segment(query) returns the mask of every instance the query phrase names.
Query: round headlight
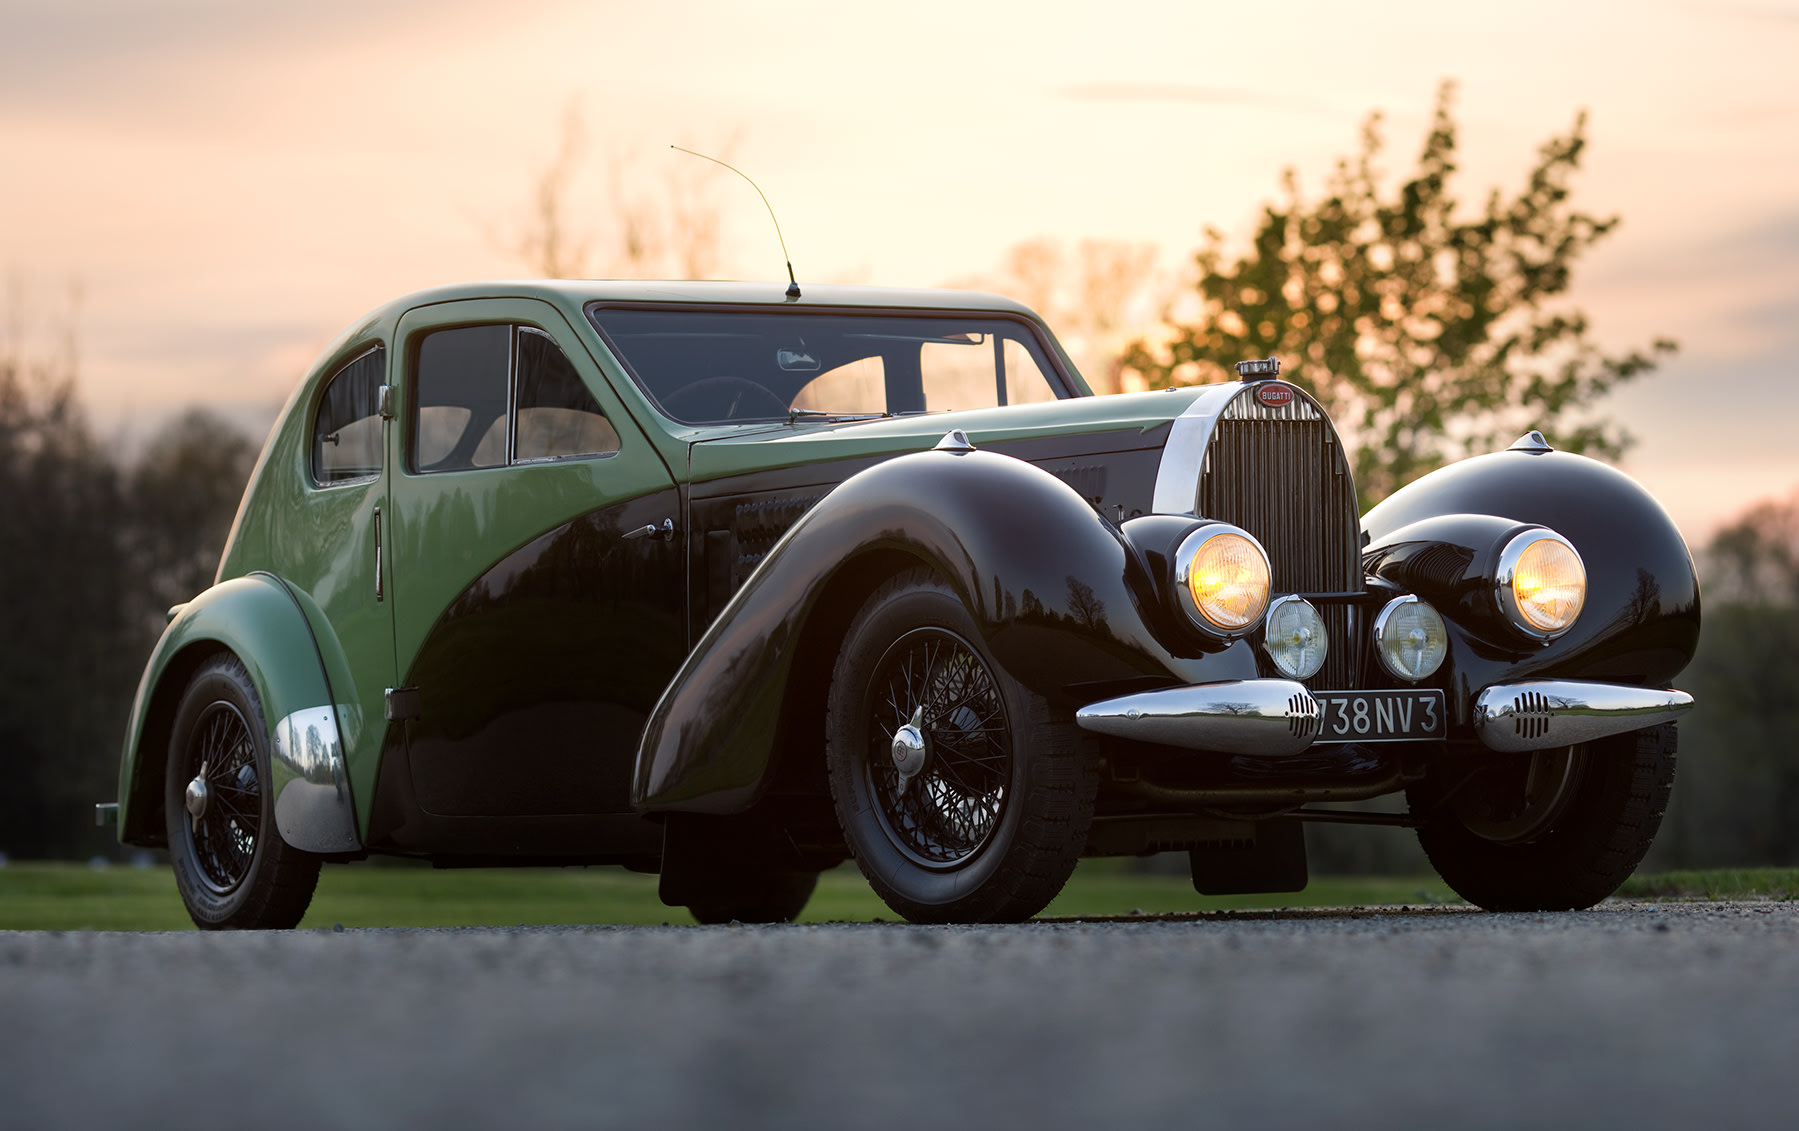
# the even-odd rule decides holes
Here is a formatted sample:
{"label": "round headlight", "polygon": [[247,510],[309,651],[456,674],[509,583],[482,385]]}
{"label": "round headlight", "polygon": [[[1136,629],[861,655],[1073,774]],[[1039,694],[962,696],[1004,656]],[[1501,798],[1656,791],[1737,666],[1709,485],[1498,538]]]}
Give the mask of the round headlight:
{"label": "round headlight", "polygon": [[1501,608],[1513,624],[1528,636],[1545,641],[1565,633],[1574,624],[1584,604],[1587,583],[1583,563],[1572,545],[1559,535],[1538,528],[1515,537],[1501,552],[1495,584]]}
{"label": "round headlight", "polygon": [[1258,622],[1267,607],[1270,587],[1270,569],[1267,556],[1258,543],[1245,532],[1221,524],[1201,528],[1186,536],[1176,553],[1175,578],[1184,610],[1199,626],[1215,633],[1233,636],[1248,630]]}
{"label": "round headlight", "polygon": [[1280,671],[1289,678],[1303,680],[1315,674],[1323,664],[1328,648],[1328,635],[1321,615],[1311,603],[1294,594],[1277,598],[1270,606],[1267,612],[1263,647]]}
{"label": "round headlight", "polygon": [[1416,682],[1430,676],[1440,667],[1447,655],[1447,634],[1444,620],[1434,607],[1415,596],[1398,597],[1385,605],[1376,617],[1373,630],[1377,654],[1388,671],[1400,679]]}

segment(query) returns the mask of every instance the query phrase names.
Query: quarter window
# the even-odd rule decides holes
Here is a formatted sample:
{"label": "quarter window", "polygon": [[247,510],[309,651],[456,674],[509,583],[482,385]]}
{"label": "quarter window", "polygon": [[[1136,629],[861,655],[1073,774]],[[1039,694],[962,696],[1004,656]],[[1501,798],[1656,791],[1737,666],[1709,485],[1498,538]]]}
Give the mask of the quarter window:
{"label": "quarter window", "polygon": [[382,464],[382,423],[379,413],[379,394],[385,373],[384,350],[377,346],[343,366],[327,383],[315,415],[312,442],[311,467],[315,483],[325,485],[370,479],[379,476]]}
{"label": "quarter window", "polygon": [[612,453],[619,449],[618,435],[564,353],[546,333],[522,326],[517,331],[517,416],[514,459],[518,461],[553,459]]}
{"label": "quarter window", "polygon": [[411,467],[420,472],[464,470],[527,462],[609,454],[619,449],[617,434],[574,367],[549,335],[535,328],[501,324],[464,327],[429,332],[419,342],[416,366]]}

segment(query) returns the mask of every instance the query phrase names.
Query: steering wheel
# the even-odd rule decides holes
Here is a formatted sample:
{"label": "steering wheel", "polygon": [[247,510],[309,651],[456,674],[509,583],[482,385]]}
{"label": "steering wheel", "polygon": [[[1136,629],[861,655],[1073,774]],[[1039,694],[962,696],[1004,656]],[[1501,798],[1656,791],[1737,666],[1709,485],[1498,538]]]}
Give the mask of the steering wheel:
{"label": "steering wheel", "polygon": [[777,419],[788,416],[788,406],[777,396],[760,383],[739,377],[726,375],[702,379],[682,387],[662,399],[663,406],[674,416],[689,423],[702,423],[747,420]]}

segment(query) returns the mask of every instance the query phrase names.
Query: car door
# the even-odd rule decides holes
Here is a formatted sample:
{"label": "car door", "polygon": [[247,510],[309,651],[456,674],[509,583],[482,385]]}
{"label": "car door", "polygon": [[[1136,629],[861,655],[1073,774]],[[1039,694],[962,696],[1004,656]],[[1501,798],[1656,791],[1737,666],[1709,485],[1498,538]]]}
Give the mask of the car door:
{"label": "car door", "polygon": [[367,806],[387,727],[383,715],[383,693],[395,683],[392,609],[386,554],[394,426],[382,413],[382,388],[390,381],[391,351],[378,341],[351,348],[323,383],[311,408],[310,443],[302,486],[287,502],[283,520],[269,527],[274,559],[282,562],[282,579],[304,599],[309,599],[328,622],[354,686],[331,688],[354,794]]}
{"label": "car door", "polygon": [[400,406],[402,455],[393,478],[391,554],[396,656],[412,697],[406,737],[412,784],[420,808],[437,815],[526,817],[629,812],[629,780],[636,747],[650,710],[684,657],[684,543],[678,494],[667,468],[625,411],[574,331],[552,306],[523,299],[436,304],[406,313],[397,335],[406,356]]}

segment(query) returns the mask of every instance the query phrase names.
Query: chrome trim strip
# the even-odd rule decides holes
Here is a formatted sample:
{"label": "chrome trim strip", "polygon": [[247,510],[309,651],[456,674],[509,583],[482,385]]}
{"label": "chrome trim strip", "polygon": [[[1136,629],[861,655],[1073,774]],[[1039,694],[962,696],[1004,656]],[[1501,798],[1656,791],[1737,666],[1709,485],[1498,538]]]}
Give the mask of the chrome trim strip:
{"label": "chrome trim strip", "polygon": [[1686,692],[1601,683],[1542,679],[1492,685],[1481,691],[1473,702],[1473,723],[1476,735],[1490,749],[1505,752],[1524,752],[1572,745],[1669,722],[1694,707],[1693,697]]}
{"label": "chrome trim strip", "polygon": [[1120,738],[1229,753],[1278,757],[1296,754],[1310,747],[1320,731],[1320,706],[1303,684],[1284,679],[1250,679],[1218,682],[1139,693],[1093,703],[1076,711],[1076,722],[1084,729]]}
{"label": "chrome trim strip", "polygon": [[283,840],[294,848],[317,853],[354,852],[362,847],[357,830],[334,707],[321,706],[294,711],[275,725],[271,764],[275,823]]}
{"label": "chrome trim strip", "polygon": [[1172,424],[1168,439],[1164,446],[1152,499],[1152,514],[1195,514],[1199,478],[1205,454],[1217,421],[1233,399],[1254,386],[1231,382],[1207,387]]}

